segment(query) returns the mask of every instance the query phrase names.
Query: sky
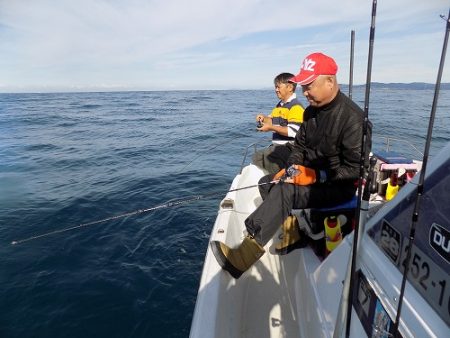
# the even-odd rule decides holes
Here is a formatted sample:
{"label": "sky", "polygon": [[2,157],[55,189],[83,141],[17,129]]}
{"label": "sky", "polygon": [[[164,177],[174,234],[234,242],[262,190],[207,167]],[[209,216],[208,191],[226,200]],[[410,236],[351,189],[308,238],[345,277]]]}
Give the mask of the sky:
{"label": "sky", "polygon": [[[274,76],[282,72],[298,73],[303,57],[313,52],[322,52],[333,57],[339,66],[338,82],[349,83],[350,45],[351,30],[355,30],[354,84],[364,84],[367,78],[367,70],[372,0],[107,0],[0,0],[0,92],[105,91],[130,90],[250,89],[272,88]],[[439,15],[448,15],[449,0],[378,0],[371,80],[375,82],[420,82],[435,83],[444,39],[446,23]],[[441,82],[450,82],[450,60],[447,60]]]}

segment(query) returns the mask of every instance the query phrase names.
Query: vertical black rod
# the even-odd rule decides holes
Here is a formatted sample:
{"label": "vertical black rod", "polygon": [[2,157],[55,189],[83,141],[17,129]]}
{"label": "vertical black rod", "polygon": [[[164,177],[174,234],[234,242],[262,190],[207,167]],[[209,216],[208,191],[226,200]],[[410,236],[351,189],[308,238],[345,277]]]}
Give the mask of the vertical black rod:
{"label": "vertical black rod", "polygon": [[362,185],[363,179],[364,179],[366,151],[368,122],[369,102],[371,78],[374,40],[375,36],[375,24],[377,0],[373,0],[372,7],[372,13],[370,33],[367,74],[365,98],[364,114],[363,133],[361,143],[361,147],[360,170],[358,184],[358,199],[356,217],[355,223],[356,225],[353,236],[352,256],[351,263],[350,282],[347,309],[347,313],[345,335],[348,338],[350,333],[351,318],[353,298],[355,279],[355,275],[357,251],[357,240],[359,236],[359,223],[361,211]]}
{"label": "vertical black rod", "polygon": [[420,172],[419,181],[417,191],[416,199],[411,222],[407,253],[400,291],[399,300],[396,317],[393,330],[394,336],[398,336],[399,331],[398,330],[400,319],[406,284],[409,268],[413,244],[415,237],[415,232],[419,215],[420,202],[424,189],[424,179],[428,160],[433,128],[439,93],[446,54],[448,40],[450,28],[450,8],[446,21],[446,29],[443,46],[437,78],[431,112],[430,116],[424,153],[423,157],[422,168]]}
{"label": "vertical black rod", "polygon": [[355,36],[355,32],[353,29],[351,32],[351,41],[350,60],[350,64],[349,83],[349,98],[352,99],[353,85],[353,79],[354,59],[354,46]]}

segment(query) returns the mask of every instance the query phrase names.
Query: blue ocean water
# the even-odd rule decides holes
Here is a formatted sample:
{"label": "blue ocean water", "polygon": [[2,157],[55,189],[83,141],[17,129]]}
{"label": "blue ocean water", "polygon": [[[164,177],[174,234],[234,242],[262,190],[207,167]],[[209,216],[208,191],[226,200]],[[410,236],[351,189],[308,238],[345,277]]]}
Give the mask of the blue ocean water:
{"label": "blue ocean water", "polygon": [[[258,112],[268,113],[277,102],[272,90],[250,91],[199,91],[21,94],[0,94],[0,309],[0,337],[188,337],[205,252],[220,200],[240,168],[245,147],[256,142],[265,145],[271,134],[256,132],[254,118]],[[374,149],[383,149],[383,135],[406,139],[423,150],[434,91],[378,89],[372,91],[369,114],[374,126]],[[150,208],[167,202],[217,192],[217,195],[192,202],[49,235],[15,245],[11,242],[141,209]],[[450,91],[441,91],[433,135],[432,156],[450,139]],[[408,145],[399,142],[397,150],[414,157],[419,157]],[[363,107],[363,88],[354,91],[354,99]]]}

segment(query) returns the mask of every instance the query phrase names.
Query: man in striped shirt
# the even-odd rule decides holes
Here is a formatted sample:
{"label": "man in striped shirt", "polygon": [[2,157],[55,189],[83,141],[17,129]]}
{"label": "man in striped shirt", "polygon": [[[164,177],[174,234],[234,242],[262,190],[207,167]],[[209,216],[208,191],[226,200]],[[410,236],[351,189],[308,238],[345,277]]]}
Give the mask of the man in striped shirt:
{"label": "man in striped shirt", "polygon": [[280,170],[286,167],[288,158],[291,152],[291,145],[300,126],[303,121],[303,116],[304,108],[298,100],[295,93],[296,84],[289,81],[295,75],[288,73],[282,73],[275,77],[274,82],[276,95],[280,100],[269,116],[265,116],[262,114],[257,114],[256,119],[260,126],[257,130],[263,132],[273,132],[272,141],[272,145],[262,150],[255,153],[253,157],[253,164],[265,169],[270,173],[276,173]]}

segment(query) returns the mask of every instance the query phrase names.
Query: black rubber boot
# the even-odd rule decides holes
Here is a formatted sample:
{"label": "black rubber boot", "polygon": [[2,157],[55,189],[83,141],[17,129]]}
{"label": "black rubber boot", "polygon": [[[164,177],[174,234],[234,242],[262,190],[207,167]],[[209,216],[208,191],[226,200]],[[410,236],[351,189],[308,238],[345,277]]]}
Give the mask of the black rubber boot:
{"label": "black rubber boot", "polygon": [[282,234],[280,237],[280,241],[275,246],[275,252],[281,255],[285,255],[298,248],[302,248],[306,246],[307,242],[305,236],[301,236],[299,231],[298,222],[295,216],[291,215],[292,216],[288,216],[281,226],[282,230]]}
{"label": "black rubber boot", "polygon": [[265,252],[264,248],[248,235],[237,248],[231,248],[219,241],[213,241],[210,243],[212,251],[222,269],[228,271],[236,280],[257,261]]}

